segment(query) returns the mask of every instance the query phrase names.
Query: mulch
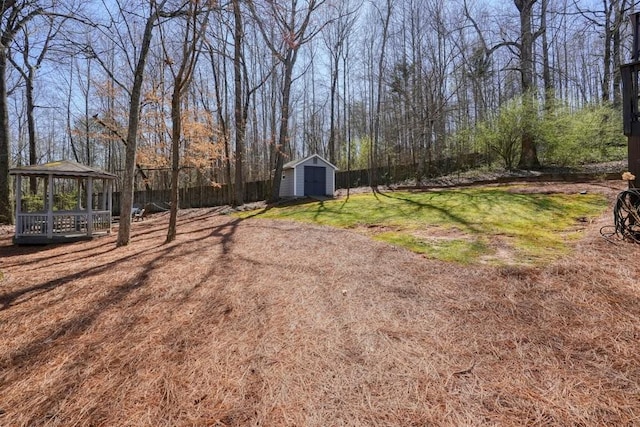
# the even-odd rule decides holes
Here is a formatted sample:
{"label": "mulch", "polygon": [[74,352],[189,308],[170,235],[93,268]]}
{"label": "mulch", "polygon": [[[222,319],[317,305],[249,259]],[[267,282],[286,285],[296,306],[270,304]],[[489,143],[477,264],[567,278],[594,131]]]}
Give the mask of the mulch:
{"label": "mulch", "polygon": [[[38,247],[12,246],[10,231],[0,235],[0,425],[24,426],[109,425],[134,426],[189,425],[230,426],[259,425],[281,426],[498,425],[633,425],[640,417],[640,288],[637,245],[600,237],[600,229],[612,222],[610,210],[587,225],[571,254],[545,266],[464,266],[437,261],[376,241],[354,231],[289,222],[220,215],[220,208],[181,211],[176,242],[164,244],[168,214],[156,214],[133,224],[131,245],[116,248],[114,235],[86,242]],[[580,184],[542,184],[516,186],[514,191],[602,192],[612,201],[624,182]]]}

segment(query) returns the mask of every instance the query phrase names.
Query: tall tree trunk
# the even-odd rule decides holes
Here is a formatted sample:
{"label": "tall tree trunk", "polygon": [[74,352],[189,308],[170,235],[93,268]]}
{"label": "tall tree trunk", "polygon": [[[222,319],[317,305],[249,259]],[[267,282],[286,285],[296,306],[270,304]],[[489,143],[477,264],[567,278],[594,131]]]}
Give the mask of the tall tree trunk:
{"label": "tall tree trunk", "polygon": [[90,124],[89,107],[90,101],[91,79],[91,63],[90,59],[87,63],[87,83],[85,96],[84,109],[84,132],[85,144],[86,164],[90,166],[92,165],[90,129]]}
{"label": "tall tree trunk", "polygon": [[152,5],[149,16],[146,22],[141,46],[140,55],[137,62],[134,73],[134,81],[130,95],[128,121],[128,127],[126,140],[127,142],[125,152],[125,166],[123,175],[122,184],[119,227],[116,245],[121,246],[128,245],[130,240],[131,216],[135,184],[134,180],[136,167],[137,136],[140,119],[140,104],[145,67],[151,43],[153,30],[158,14],[158,10]]}
{"label": "tall tree trunk", "polygon": [[336,165],[336,146],[335,113],[336,93],[337,89],[339,66],[338,55],[339,54],[332,55],[331,60],[332,64],[330,96],[330,131],[328,144],[329,158],[330,163]]}
{"label": "tall tree trunk", "polygon": [[603,102],[611,102],[611,97],[610,89],[611,81],[611,67],[612,45],[612,38],[613,34],[611,30],[611,8],[605,9],[604,38],[603,70],[603,74],[601,84],[601,94]]}
{"label": "tall tree trunk", "polygon": [[[290,102],[293,70],[295,66],[299,49],[304,44],[311,40],[317,33],[317,31],[307,36],[306,34],[313,12],[326,2],[323,0],[308,0],[301,22],[297,20],[298,14],[298,0],[292,0],[289,9],[281,8],[272,2],[267,8],[272,15],[271,17],[276,25],[271,27],[270,31],[267,31],[264,17],[258,14],[255,0],[247,3],[254,19],[257,24],[265,42],[276,59],[283,65],[284,71],[283,75],[281,97],[282,101],[279,128],[278,143],[273,145],[274,165],[275,165],[269,202],[274,202],[278,200],[285,154],[288,150],[289,142],[289,132]],[[270,36],[274,34],[274,26],[283,29],[283,46],[274,45],[274,37]]]}
{"label": "tall tree trunk", "polygon": [[179,175],[180,169],[179,165],[180,153],[180,139],[182,134],[181,117],[181,91],[182,87],[181,82],[175,81],[171,102],[171,114],[172,130],[171,134],[172,148],[171,186],[170,201],[171,205],[168,229],[166,239],[166,244],[176,239],[177,215],[179,208]]}
{"label": "tall tree trunk", "polygon": [[6,80],[7,76],[7,54],[5,46],[0,46],[0,223],[13,224],[13,212],[10,194],[9,167],[9,151],[10,139],[9,130],[8,107]]}
{"label": "tall tree trunk", "polygon": [[392,0],[386,0],[386,12],[383,18],[383,24],[382,43],[380,53],[378,60],[377,79],[377,89],[374,119],[373,130],[373,137],[371,155],[370,187],[375,191],[377,189],[378,179],[377,173],[379,144],[380,136],[380,122],[382,99],[383,74],[386,50],[386,46],[388,39],[388,34],[393,5]]}
{"label": "tall tree trunk", "polygon": [[9,48],[17,33],[35,17],[44,12],[39,6],[28,12],[18,20],[19,13],[31,5],[17,4],[15,0],[0,3],[0,16],[5,15],[8,11],[10,16],[3,17],[3,23],[7,26],[1,30],[0,45],[0,223],[14,224],[9,175],[10,159],[10,139],[8,109],[8,94],[6,85]]}
{"label": "tall tree trunk", "polygon": [[[209,8],[202,9],[198,0],[190,3],[186,13],[187,21],[181,50],[182,56],[179,68],[177,72],[170,68],[173,75],[173,89],[171,103],[171,112],[172,130],[171,134],[172,148],[171,191],[171,203],[169,224],[165,243],[169,243],[176,239],[177,217],[179,206],[180,145],[182,134],[182,99],[187,91],[192,80],[193,74],[199,55],[202,37],[206,29],[210,12]],[[203,20],[198,23],[198,17],[201,12],[205,12]],[[166,45],[163,39],[163,49],[167,58]]]}
{"label": "tall tree trunk", "polygon": [[284,63],[285,67],[283,79],[282,102],[279,129],[278,143],[274,145],[275,167],[271,191],[270,202],[274,202],[278,200],[285,155],[288,144],[289,134],[288,130],[288,125],[290,113],[290,96],[292,81],[293,67],[295,63],[296,52],[289,52]]}
{"label": "tall tree trunk", "polygon": [[[216,109],[220,126],[223,141],[224,159],[224,173],[225,179],[229,192],[225,195],[227,203],[232,203],[233,199],[231,192],[231,160],[229,135],[225,113],[224,105],[221,93],[221,85],[226,83],[224,78],[220,79],[219,74],[226,77],[226,70],[223,69],[221,74],[216,65],[213,48],[209,45],[209,54],[211,62],[212,72],[212,76],[214,80],[214,89],[216,104]],[[225,95],[226,93],[226,89],[224,89]]]}
{"label": "tall tree trunk", "polygon": [[[27,74],[27,78],[25,84],[26,105],[28,137],[29,141],[29,164],[34,165],[38,163],[36,145],[36,130],[34,114],[35,107],[34,98],[34,85],[35,73],[34,69],[30,67]],[[29,183],[30,193],[33,194],[37,194],[37,179],[34,177],[30,177]]]}
{"label": "tall tree trunk", "polygon": [[616,109],[619,109],[622,103],[620,64],[621,66],[621,28],[624,17],[624,12],[626,9],[627,0],[619,0],[619,4],[616,5],[614,24],[615,25],[613,35],[612,44],[613,66],[614,73],[613,74],[613,104]]}
{"label": "tall tree trunk", "polygon": [[[79,158],[77,150],[75,144],[72,130],[71,107],[73,99],[73,67],[74,69],[73,62],[70,68],[69,89],[67,93],[66,106],[66,117],[67,135],[69,139],[70,147],[73,155],[76,162],[79,162]],[[109,169],[109,173],[113,170]]]}
{"label": "tall tree trunk", "polygon": [[549,0],[542,0],[541,17],[541,28],[543,64],[543,80],[545,92],[544,97],[545,102],[544,106],[545,110],[549,111],[553,109],[553,105],[555,98],[555,89],[551,69],[549,55],[549,49],[547,33],[547,9]]}
{"label": "tall tree trunk", "polygon": [[243,31],[242,15],[240,8],[240,0],[233,0],[234,22],[234,93],[235,135],[235,205],[242,205],[244,202],[244,171],[243,167],[244,155],[244,142],[246,126],[247,109],[243,104],[242,69],[242,53]]}
{"label": "tall tree trunk", "polygon": [[[524,112],[527,120],[532,120],[533,115],[537,114],[533,105],[533,42],[534,38],[532,30],[532,10],[536,0],[513,0],[520,13],[520,24],[521,28],[520,47],[520,57],[521,79],[522,96],[524,107]],[[518,168],[523,169],[540,169],[540,164],[537,155],[537,150],[535,137],[530,126],[525,125],[521,139],[521,153]]]}

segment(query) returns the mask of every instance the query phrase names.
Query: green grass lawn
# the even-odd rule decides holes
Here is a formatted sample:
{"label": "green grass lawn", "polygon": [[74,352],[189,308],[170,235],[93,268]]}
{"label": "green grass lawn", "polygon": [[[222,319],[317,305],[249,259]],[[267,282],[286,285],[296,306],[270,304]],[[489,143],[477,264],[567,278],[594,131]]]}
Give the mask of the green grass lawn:
{"label": "green grass lawn", "polygon": [[521,194],[506,188],[474,188],[413,193],[407,192],[389,192],[381,194],[362,194],[343,199],[308,203],[243,213],[243,217],[254,216],[264,218],[293,220],[357,230],[370,235],[377,239],[438,259],[466,263],[481,261],[500,264],[505,261],[503,253],[510,253],[508,263],[535,264],[556,258],[569,250],[569,243],[580,234],[579,229],[584,221],[601,214],[607,206],[606,199],[602,195],[558,194]]}

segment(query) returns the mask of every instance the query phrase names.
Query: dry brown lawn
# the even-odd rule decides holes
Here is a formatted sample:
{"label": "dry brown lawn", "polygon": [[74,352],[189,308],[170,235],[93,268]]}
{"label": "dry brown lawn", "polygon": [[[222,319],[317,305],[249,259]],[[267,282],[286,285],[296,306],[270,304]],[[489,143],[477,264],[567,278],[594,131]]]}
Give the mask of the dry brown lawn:
{"label": "dry brown lawn", "polygon": [[[372,240],[356,232],[260,218],[241,219],[219,215],[213,210],[182,211],[177,242],[165,245],[166,214],[133,224],[132,244],[116,249],[113,236],[82,243],[44,247],[15,247],[6,233],[0,239],[0,426],[390,426],[539,425],[612,426],[640,425],[640,246],[600,238],[599,228],[612,222],[611,211],[587,226],[572,255],[544,267],[461,266],[434,260]],[[616,184],[557,186],[561,189],[602,191],[612,197],[625,185]]]}

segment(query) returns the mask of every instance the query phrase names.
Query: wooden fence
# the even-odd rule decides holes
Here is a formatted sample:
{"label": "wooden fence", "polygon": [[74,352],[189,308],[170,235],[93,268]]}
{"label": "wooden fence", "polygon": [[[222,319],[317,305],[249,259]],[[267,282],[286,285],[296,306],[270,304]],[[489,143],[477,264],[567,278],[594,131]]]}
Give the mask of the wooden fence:
{"label": "wooden fence", "polygon": [[[460,157],[436,159],[419,163],[377,168],[373,174],[371,169],[367,169],[347,171],[336,171],[336,189],[345,188],[353,188],[362,186],[377,185],[385,185],[394,184],[419,177],[422,178],[432,178],[459,171],[467,170],[478,166],[486,161],[483,156],[477,153],[472,153]],[[371,176],[373,182],[369,181]]]}
{"label": "wooden fence", "polygon": [[[417,165],[406,165],[377,168],[373,176],[374,185],[392,184],[415,178],[419,172],[421,176],[431,177],[452,172],[452,171],[465,169],[476,164],[479,160],[477,156],[469,156],[462,159],[440,159],[427,164]],[[180,209],[220,206],[230,203],[233,188],[226,184],[218,186],[210,185],[180,188],[179,193]],[[134,206],[139,207],[148,206],[151,211],[160,211],[169,209],[170,189],[153,189],[134,192]],[[371,169],[347,171],[337,171],[335,177],[335,189],[352,188],[371,185],[370,179]],[[245,183],[245,194],[244,199],[246,203],[261,201],[270,198],[271,182],[265,180]],[[113,192],[113,212],[116,216],[120,211],[120,192]]]}
{"label": "wooden fence", "polygon": [[[181,209],[219,206],[229,204],[230,198],[230,191],[234,190],[227,185],[217,186],[199,186],[179,189],[179,203]],[[169,210],[170,192],[169,188],[162,190],[136,191],[134,194],[134,206],[141,207],[147,206],[151,211]],[[245,183],[245,192],[244,196],[245,202],[254,202],[264,200],[268,198],[270,191],[270,181],[259,181],[253,182]],[[113,210],[114,214],[119,214],[120,210],[120,202],[121,196],[119,192],[114,192],[113,197]]]}

